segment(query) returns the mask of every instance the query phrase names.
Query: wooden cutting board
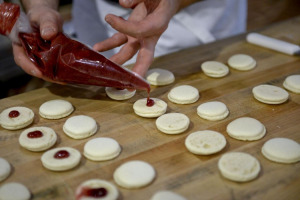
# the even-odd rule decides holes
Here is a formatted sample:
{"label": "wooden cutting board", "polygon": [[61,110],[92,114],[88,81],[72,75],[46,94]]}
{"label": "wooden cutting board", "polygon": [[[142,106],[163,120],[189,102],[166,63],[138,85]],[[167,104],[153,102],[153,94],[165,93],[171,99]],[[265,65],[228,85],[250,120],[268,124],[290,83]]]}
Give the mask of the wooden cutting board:
{"label": "wooden cutting board", "polygon": [[[77,186],[83,181],[93,178],[104,179],[113,182],[113,172],[122,163],[132,160],[145,160],[155,167],[157,176],[152,184],[144,188],[131,190],[119,188],[121,199],[139,200],[148,199],[158,190],[170,190],[180,194],[189,199],[296,199],[300,199],[300,163],[292,164],[278,164],[265,159],[261,153],[261,146],[268,140],[275,137],[288,137],[300,143],[300,95],[289,92],[290,96],[288,102],[278,105],[267,105],[259,102],[253,98],[251,90],[255,86],[261,84],[269,84],[281,87],[284,80],[288,75],[300,74],[300,57],[286,55],[249,44],[245,40],[245,34],[178,52],[156,59],[152,66],[170,70],[175,74],[176,80],[172,85],[161,87],[152,87],[150,96],[160,98],[168,103],[168,112],[178,112],[186,114],[192,120],[189,129],[181,135],[167,135],[158,131],[155,125],[155,119],[145,119],[134,114],[132,106],[135,101],[148,95],[140,90],[132,99],[125,101],[113,101],[106,96],[103,88],[95,87],[80,88],[76,87],[55,85],[8,98],[0,100],[0,110],[14,106],[25,106],[32,109],[36,115],[34,122],[31,126],[47,126],[53,128],[58,135],[58,141],[55,147],[70,146],[75,148],[82,152],[84,145],[89,139],[99,137],[110,137],[116,139],[122,147],[122,154],[114,160],[103,162],[93,162],[83,158],[79,166],[72,170],[65,172],[52,172],[43,168],[40,159],[42,153],[34,153],[21,148],[18,143],[18,138],[22,130],[10,131],[0,128],[0,156],[5,158],[13,165],[13,171],[9,178],[1,183],[18,182],[25,184],[33,194],[33,199],[54,200],[62,199],[66,200],[75,198],[74,194]],[[63,133],[62,127],[66,119],[54,120],[48,120],[41,118],[38,114],[39,105],[51,99],[64,99],[69,101],[74,105],[76,110],[71,116],[82,114],[93,117],[98,122],[98,132],[90,138],[81,140],[75,140],[68,137]],[[236,183],[222,178],[217,167],[217,162],[222,154],[233,151],[247,152],[256,157],[260,162],[262,170],[257,179],[247,183]],[[184,141],[188,134],[197,131],[206,129],[218,131],[226,137],[228,144],[222,152],[209,156],[194,155],[188,152],[184,145]],[[257,67],[251,71],[243,72],[230,69],[230,74],[223,78],[216,79],[205,76],[200,68],[201,63],[208,60],[214,60],[226,63],[230,56],[238,53],[244,53],[252,56],[257,62]],[[225,131],[228,123],[237,118],[244,116],[254,117],[259,120],[266,126],[267,132],[266,136],[260,140],[251,142],[240,141],[230,138]],[[257,32],[298,44],[300,40],[300,17],[271,26]],[[197,106],[205,102],[214,100],[223,101],[230,110],[229,118],[216,122],[203,120],[196,113]],[[192,85],[199,90],[201,97],[196,103],[188,105],[179,105],[172,103],[168,100],[167,95],[171,88],[184,84]]]}

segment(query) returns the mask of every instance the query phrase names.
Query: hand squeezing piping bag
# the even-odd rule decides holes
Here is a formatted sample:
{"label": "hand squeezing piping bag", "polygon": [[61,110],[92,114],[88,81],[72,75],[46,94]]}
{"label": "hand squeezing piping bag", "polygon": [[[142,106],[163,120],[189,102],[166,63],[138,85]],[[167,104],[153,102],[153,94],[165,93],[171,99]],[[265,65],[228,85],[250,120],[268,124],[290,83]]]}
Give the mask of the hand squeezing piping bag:
{"label": "hand squeezing piping bag", "polygon": [[121,67],[85,45],[68,37],[61,32],[57,34],[54,38],[49,41],[47,41],[41,38],[38,27],[34,26],[31,26],[27,17],[20,9],[19,5],[11,3],[0,3],[0,34],[9,36],[12,41],[21,44],[25,50],[29,58],[40,70],[46,77],[54,81],[75,84],[93,85],[120,88],[135,89],[140,89],[150,91],[150,86],[141,76],[125,68]]}

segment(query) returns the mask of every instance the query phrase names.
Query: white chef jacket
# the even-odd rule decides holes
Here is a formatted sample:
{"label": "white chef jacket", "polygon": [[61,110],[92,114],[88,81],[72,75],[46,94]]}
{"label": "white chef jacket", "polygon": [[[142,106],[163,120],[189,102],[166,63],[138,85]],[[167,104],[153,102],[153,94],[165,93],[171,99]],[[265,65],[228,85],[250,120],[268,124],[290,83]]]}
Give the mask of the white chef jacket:
{"label": "white chef jacket", "polygon": [[[193,4],[183,9],[172,18],[166,31],[163,33],[158,42],[155,49],[155,57],[190,47],[195,46],[238,34],[246,31],[247,9],[247,0],[204,0]],[[124,18],[127,19],[131,13],[131,9],[125,9],[117,4],[102,0],[73,0],[73,17],[75,30],[78,36],[78,40],[83,42],[92,46],[96,43],[112,36],[116,31],[107,24],[104,19],[107,14],[111,13]],[[110,51],[102,53],[107,57],[109,57],[120,50],[121,46]],[[126,63],[127,64],[135,62],[136,56],[131,61]]]}

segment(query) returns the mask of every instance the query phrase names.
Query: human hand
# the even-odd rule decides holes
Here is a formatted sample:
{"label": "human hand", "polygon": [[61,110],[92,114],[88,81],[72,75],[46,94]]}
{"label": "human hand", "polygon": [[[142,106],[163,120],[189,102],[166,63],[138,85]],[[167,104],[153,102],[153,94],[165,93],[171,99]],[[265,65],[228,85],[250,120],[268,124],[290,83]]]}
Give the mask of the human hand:
{"label": "human hand", "polygon": [[130,59],[138,52],[137,60],[132,70],[142,76],[144,76],[152,62],[154,57],[155,46],[162,33],[167,29],[169,21],[178,10],[180,6],[179,0],[135,0],[129,1],[123,0],[119,0],[120,4],[124,7],[134,8],[128,20],[125,20],[112,14],[108,14],[105,19],[111,26],[119,32],[107,39],[94,45],[94,49],[98,51],[104,51],[112,49],[119,46],[124,45],[117,54],[113,55],[110,59],[120,65],[124,63]]}
{"label": "human hand", "polygon": [[[28,10],[28,16],[31,23],[35,24],[40,27],[40,29],[41,37],[46,40],[49,40],[56,36],[58,32],[62,30],[62,27],[63,21],[59,13],[55,10],[49,7],[45,6],[34,6]],[[17,65],[21,67],[25,72],[31,75],[36,77],[41,78],[47,81],[51,81],[48,78],[44,77],[42,73],[34,63],[30,61],[25,51],[21,45],[14,43],[12,45],[13,49],[14,59]]]}

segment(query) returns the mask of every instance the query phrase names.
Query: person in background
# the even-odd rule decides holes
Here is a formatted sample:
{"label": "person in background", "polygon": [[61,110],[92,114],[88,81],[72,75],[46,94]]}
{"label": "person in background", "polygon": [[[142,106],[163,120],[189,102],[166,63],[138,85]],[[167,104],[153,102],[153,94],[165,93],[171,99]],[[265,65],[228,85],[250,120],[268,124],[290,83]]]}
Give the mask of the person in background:
{"label": "person in background", "polygon": [[[246,30],[247,0],[209,0],[205,1],[193,0],[119,0],[119,2],[115,0],[73,0],[73,5],[72,14],[73,18],[72,22],[78,40],[88,45],[93,46],[94,50],[99,51],[114,62],[120,65],[126,64],[135,63],[132,70],[143,77],[153,61],[154,57],[159,56],[184,49],[189,47],[211,42],[220,39],[244,32]],[[22,0],[31,22],[35,23],[39,25],[42,38],[46,40],[51,40],[59,31],[63,31],[63,22],[58,10],[58,0]],[[24,71],[36,77],[43,78],[42,74],[27,57],[22,47],[13,43],[13,50],[15,61]]]}

